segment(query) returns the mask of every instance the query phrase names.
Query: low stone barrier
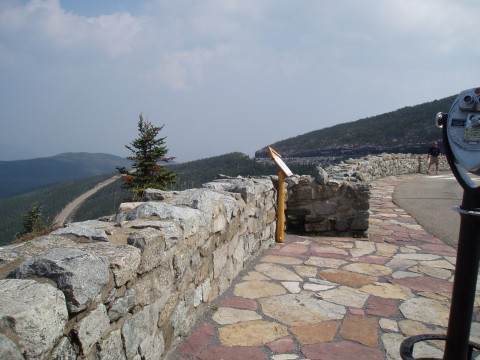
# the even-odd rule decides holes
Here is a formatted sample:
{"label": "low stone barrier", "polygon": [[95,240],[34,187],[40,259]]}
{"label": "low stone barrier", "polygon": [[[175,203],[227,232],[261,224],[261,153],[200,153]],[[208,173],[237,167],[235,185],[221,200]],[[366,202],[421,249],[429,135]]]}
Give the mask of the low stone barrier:
{"label": "low stone barrier", "polygon": [[[329,166],[325,170],[330,179],[340,180],[359,181],[369,182],[375,179],[395,175],[417,173],[426,173],[428,166],[427,159],[427,155],[409,154],[382,154],[378,155],[371,155],[360,158],[345,160],[338,164]],[[445,156],[439,157],[439,170],[443,171],[450,170],[447,160]],[[429,170],[436,171],[433,167]]]}
{"label": "low stone barrier", "polygon": [[[224,178],[205,184],[202,188],[176,192],[148,190],[143,202],[122,204],[117,216],[71,224],[50,234],[25,243],[0,247],[0,359],[124,359],[133,360],[166,358],[182,338],[208,308],[208,304],[226,289],[249,261],[274,242],[276,222],[276,190],[271,178]],[[301,223],[302,231],[336,235],[366,232],[368,228],[368,214],[370,191],[369,181],[377,177],[416,172],[425,168],[424,161],[417,156],[384,154],[344,162],[325,169],[318,168],[316,176],[292,176],[287,179],[287,226],[293,228]]]}
{"label": "low stone barrier", "polygon": [[147,191],[145,202],[123,204],[115,218],[73,223],[50,234],[25,243],[0,248],[0,359],[164,359],[207,308],[207,304],[224,291],[253,256],[273,243],[275,231],[275,191],[271,179],[254,179],[236,178],[219,180],[204,185],[204,188],[175,192]]}
{"label": "low stone barrier", "polygon": [[[326,168],[317,167],[315,177],[309,176],[294,176],[287,179],[286,225],[290,230],[302,233],[313,233],[327,235],[359,235],[363,236],[368,229],[370,188],[369,183],[374,179],[394,175],[427,172],[427,155],[397,154],[383,154],[364,157],[357,159],[350,159]],[[450,170],[446,159],[443,155],[440,159],[440,170]]]}
{"label": "low stone barrier", "polygon": [[285,209],[287,229],[292,232],[340,236],[364,235],[368,228],[370,189],[370,184],[363,182],[353,182],[346,180],[331,180],[325,179],[320,181],[310,176],[301,176],[288,179],[286,211]]}

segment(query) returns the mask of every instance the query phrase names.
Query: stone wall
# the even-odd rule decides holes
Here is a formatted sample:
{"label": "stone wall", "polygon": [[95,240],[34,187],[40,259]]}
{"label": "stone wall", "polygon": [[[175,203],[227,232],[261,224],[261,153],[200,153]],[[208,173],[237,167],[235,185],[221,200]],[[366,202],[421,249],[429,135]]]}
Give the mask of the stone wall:
{"label": "stone wall", "polygon": [[253,256],[274,242],[275,226],[275,191],[271,179],[254,179],[236,178],[220,180],[205,184],[203,188],[177,192],[147,191],[145,202],[123,204],[115,218],[73,223],[50,234],[25,243],[0,248],[0,359],[160,359],[165,357],[190,329],[212,300],[225,290]]}
{"label": "stone wall", "polygon": [[[360,158],[346,160],[338,164],[330,166],[325,169],[331,179],[339,180],[360,181],[369,182],[378,178],[395,175],[417,173],[426,173],[428,165],[427,160],[427,155],[407,154],[381,154],[379,155],[372,155]],[[439,160],[439,168],[441,171],[450,170],[447,160],[445,156],[441,156]],[[431,171],[435,170],[432,166]]]}
{"label": "stone wall", "polygon": [[[287,179],[287,185],[286,224],[288,229],[302,233],[314,233],[326,235],[364,235],[368,228],[370,189],[369,183],[374,179],[394,175],[426,172],[427,166],[427,155],[397,154],[382,154],[375,156],[369,156],[357,159],[351,159],[328,167],[324,169],[319,166],[316,170],[316,176],[294,176]],[[440,170],[449,170],[449,165],[444,155],[440,160]]]}

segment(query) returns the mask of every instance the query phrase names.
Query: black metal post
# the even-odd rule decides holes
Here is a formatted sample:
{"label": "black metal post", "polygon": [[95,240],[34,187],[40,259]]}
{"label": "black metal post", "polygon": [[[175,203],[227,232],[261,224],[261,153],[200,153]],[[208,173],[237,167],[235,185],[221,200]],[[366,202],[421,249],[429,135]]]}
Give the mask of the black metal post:
{"label": "black metal post", "polygon": [[480,197],[475,192],[464,189],[462,204],[457,210],[460,213],[461,219],[454,282],[444,356],[443,360],[467,360],[471,355],[471,350],[469,346],[469,339],[475,296],[476,287],[480,256]]}
{"label": "black metal post", "polygon": [[464,170],[460,168],[449,143],[447,132],[447,124],[443,122],[442,136],[445,148],[445,153],[452,172],[464,191],[461,206],[455,208],[460,214],[461,218],[457,252],[455,272],[448,327],[446,336],[430,334],[412,336],[404,340],[400,347],[400,354],[403,360],[415,360],[413,356],[414,345],[419,342],[431,340],[445,340],[446,342],[443,360],[470,360],[473,354],[473,350],[480,351],[480,345],[469,341],[479,266],[480,254],[480,186],[476,186],[474,182],[468,177]]}

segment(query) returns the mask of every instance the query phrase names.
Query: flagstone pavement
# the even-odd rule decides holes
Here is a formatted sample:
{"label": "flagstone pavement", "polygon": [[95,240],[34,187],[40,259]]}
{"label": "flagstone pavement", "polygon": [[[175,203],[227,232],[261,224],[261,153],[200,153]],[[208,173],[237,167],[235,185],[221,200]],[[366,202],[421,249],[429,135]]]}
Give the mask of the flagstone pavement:
{"label": "flagstone pavement", "polygon": [[[272,359],[276,360],[305,359],[340,360],[359,359],[374,360],[379,359],[400,360],[399,344],[408,336],[423,334],[446,334],[456,255],[456,251],[426,231],[408,214],[393,203],[392,196],[395,186],[418,175],[403,175],[379,179],[373,182],[371,193],[369,238],[321,237],[286,235],[285,244],[275,244],[247,266],[226,292],[210,305],[207,312],[170,358],[178,360],[196,359],[207,360],[255,360]],[[416,343],[414,357],[442,358],[444,341]],[[479,304],[480,297],[477,291],[470,341],[480,342]]]}

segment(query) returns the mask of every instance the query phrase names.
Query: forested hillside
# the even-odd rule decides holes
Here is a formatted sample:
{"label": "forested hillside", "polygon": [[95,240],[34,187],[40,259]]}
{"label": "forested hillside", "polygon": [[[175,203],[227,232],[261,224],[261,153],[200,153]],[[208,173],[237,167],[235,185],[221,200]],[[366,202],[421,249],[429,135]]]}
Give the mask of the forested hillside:
{"label": "forested hillside", "polygon": [[116,166],[121,166],[130,167],[130,161],[120,157],[108,154],[76,153],[65,153],[51,157],[12,161],[0,161],[0,199],[20,194],[37,189],[71,180],[80,179],[107,173],[115,172]]}
{"label": "forested hillside", "polygon": [[23,231],[23,218],[32,204],[37,203],[42,206],[43,216],[47,223],[51,222],[54,218],[68,203],[81,194],[95,186],[98,183],[112,177],[111,173],[78,180],[67,181],[59,184],[4,199],[0,199],[0,246],[8,244],[15,238],[15,234],[19,233]]}
{"label": "forested hillside", "polygon": [[[285,157],[324,156],[360,156],[382,152],[393,152],[414,153],[425,152],[426,146],[431,144],[434,139],[440,140],[442,131],[434,126],[435,115],[439,112],[448,112],[456,96],[451,97],[401,109],[391,112],[318,130],[277,142],[269,145]],[[256,152],[255,157],[268,157],[267,146]]]}
{"label": "forested hillside", "polygon": [[[254,158],[251,158],[242,153],[237,152],[209,158],[180,164],[168,165],[171,170],[178,174],[178,183],[172,188],[176,190],[181,190],[195,187],[199,187],[204,183],[211,181],[216,178],[220,174],[234,177],[237,176],[252,176],[275,175],[279,172],[273,162],[258,161]],[[313,174],[314,165],[291,164],[291,170],[299,174]]]}
{"label": "forested hillside", "polygon": [[[219,174],[233,177],[240,176],[255,176],[274,175],[278,174],[278,170],[273,161],[261,162],[244,154],[237,152],[180,164],[171,164],[166,166],[178,175],[178,180],[177,184],[170,186],[169,190],[185,190],[191,188],[200,188],[204,183],[209,182],[217,178]],[[114,214],[120,202],[127,200],[130,194],[121,186],[121,181],[116,181],[97,192],[94,196],[86,200],[78,210],[74,217],[74,221],[81,221],[100,217],[102,216]],[[295,173],[302,174],[314,174],[314,169],[315,165],[287,164]]]}

